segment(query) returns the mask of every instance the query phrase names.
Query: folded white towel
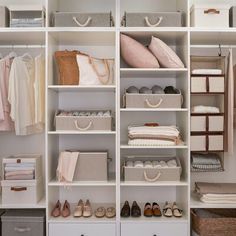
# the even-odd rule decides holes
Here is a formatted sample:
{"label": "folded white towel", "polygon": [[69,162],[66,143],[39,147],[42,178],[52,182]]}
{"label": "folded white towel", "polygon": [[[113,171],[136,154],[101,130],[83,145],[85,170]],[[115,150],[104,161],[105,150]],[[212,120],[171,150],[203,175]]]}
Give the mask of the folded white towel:
{"label": "folded white towel", "polygon": [[205,74],[212,75],[220,75],[222,74],[222,70],[220,69],[194,69],[193,71],[192,69],[192,74],[199,75],[207,75]]}
{"label": "folded white towel", "polygon": [[216,107],[209,106],[205,106],[199,105],[200,106],[196,106],[192,107],[192,113],[220,113],[220,109]]}
{"label": "folded white towel", "polygon": [[147,168],[153,168],[153,165],[151,161],[145,161],[144,163],[144,167]]}
{"label": "folded white towel", "polygon": [[145,139],[133,139],[135,140],[130,140],[128,141],[128,145],[133,146],[176,146],[176,143],[172,141],[163,140],[159,140]]}
{"label": "folded white towel", "polygon": [[127,161],[126,164],[127,167],[133,167],[134,165],[133,161]]}
{"label": "folded white towel", "polygon": [[135,161],[134,163],[134,167],[136,167],[143,168],[144,166],[143,162],[141,161]]}
{"label": "folded white towel", "polygon": [[166,162],[164,161],[160,161],[160,164],[162,168],[164,168],[168,167]]}
{"label": "folded white towel", "polygon": [[177,163],[176,160],[172,159],[174,160],[169,160],[167,163],[168,167],[177,167]]}
{"label": "folded white towel", "polygon": [[159,161],[153,161],[152,163],[154,168],[161,168],[161,165]]}

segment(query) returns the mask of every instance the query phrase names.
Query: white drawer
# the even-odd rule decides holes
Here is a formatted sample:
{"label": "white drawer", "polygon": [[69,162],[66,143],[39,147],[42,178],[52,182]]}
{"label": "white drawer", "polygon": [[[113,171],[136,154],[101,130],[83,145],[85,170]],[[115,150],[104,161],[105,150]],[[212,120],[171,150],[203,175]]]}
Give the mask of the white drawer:
{"label": "white drawer", "polygon": [[187,223],[173,223],[175,222],[168,223],[160,222],[157,222],[153,223],[122,223],[121,226],[121,236],[187,236],[188,234],[188,227]]}
{"label": "white drawer", "polygon": [[49,236],[67,236],[65,235],[74,236],[115,236],[116,234],[116,229],[115,224],[102,224],[98,223],[96,224],[92,224],[84,223],[86,224],[68,223],[49,223]]}

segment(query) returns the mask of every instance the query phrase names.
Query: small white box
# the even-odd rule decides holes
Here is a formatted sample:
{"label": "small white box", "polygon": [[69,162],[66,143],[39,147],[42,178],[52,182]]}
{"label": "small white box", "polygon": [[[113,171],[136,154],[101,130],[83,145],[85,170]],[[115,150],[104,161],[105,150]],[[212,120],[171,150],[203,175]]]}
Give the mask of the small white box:
{"label": "small white box", "polygon": [[191,27],[198,27],[221,28],[225,28],[229,27],[229,12],[230,6],[224,4],[220,5],[216,4],[206,4],[202,5],[200,4],[198,5],[193,5],[191,8]]}
{"label": "small white box", "polygon": [[224,130],[224,116],[219,114],[220,115],[191,115],[191,132],[223,132]]}
{"label": "small white box", "polygon": [[18,163],[19,165],[21,164],[28,163],[33,164],[34,168],[34,177],[35,179],[39,179],[42,175],[42,159],[41,155],[37,154],[21,154],[23,155],[18,155],[6,157],[2,159],[2,179],[5,179],[5,165],[8,164],[15,164],[16,168],[17,168]]}
{"label": "small white box", "polygon": [[32,205],[37,204],[41,199],[43,195],[43,183],[42,178],[37,179],[39,180],[3,180],[1,181],[2,189],[2,204],[5,205],[20,205],[18,204]]}

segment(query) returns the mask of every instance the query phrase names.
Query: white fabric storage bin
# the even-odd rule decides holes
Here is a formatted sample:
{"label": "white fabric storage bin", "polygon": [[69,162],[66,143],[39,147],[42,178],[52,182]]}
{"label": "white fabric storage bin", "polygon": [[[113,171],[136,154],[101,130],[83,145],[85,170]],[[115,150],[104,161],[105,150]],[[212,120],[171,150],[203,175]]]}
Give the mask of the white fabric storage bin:
{"label": "white fabric storage bin", "polygon": [[56,27],[110,27],[114,26],[113,18],[111,12],[103,13],[88,13],[68,12],[55,12],[52,14],[51,21],[51,26]]}
{"label": "white fabric storage bin", "polygon": [[191,132],[223,132],[224,130],[224,116],[222,115],[212,115],[208,114],[210,115],[191,115]]}
{"label": "white fabric storage bin", "polygon": [[126,108],[157,108],[155,109],[162,108],[181,108],[182,106],[183,98],[181,94],[136,94],[126,93],[124,98],[125,104],[124,104]]}
{"label": "white fabric storage bin", "polygon": [[2,174],[3,180],[5,177],[5,168],[6,164],[14,164],[17,168],[17,165],[22,164],[33,164],[34,166],[34,179],[39,179],[42,175],[42,156],[37,154],[24,154],[20,155],[10,156],[2,159]]}
{"label": "white fabric storage bin", "polygon": [[10,27],[44,27],[45,23],[45,10],[43,6],[41,5],[11,5],[13,6],[9,6],[10,18]]}
{"label": "white fabric storage bin", "polygon": [[3,180],[1,181],[2,189],[2,204],[9,205],[20,205],[18,204],[30,205],[37,204],[41,199],[43,195],[43,182],[42,177],[37,180]]}
{"label": "white fabric storage bin", "polygon": [[[163,161],[176,160],[177,164],[177,167],[155,167],[151,168],[143,167],[129,167],[125,165],[124,166],[124,180],[127,181],[144,181],[148,182],[169,181],[179,181],[181,176],[182,170],[180,162],[178,158],[174,157],[167,157],[163,158],[159,157],[146,157],[141,160],[145,161],[149,161],[153,160],[158,161]],[[128,158],[125,160],[132,160],[132,161],[136,160],[140,160],[140,158]]]}
{"label": "white fabric storage bin", "polygon": [[225,91],[225,80],[224,76],[191,76],[191,92],[194,93],[224,93]]}
{"label": "white fabric storage bin", "polygon": [[77,162],[77,163],[74,176],[73,181],[107,181],[108,179],[108,153],[106,152],[80,152]]}
{"label": "white fabric storage bin", "polygon": [[230,8],[230,27],[236,27],[236,7],[234,6]]}
{"label": "white fabric storage bin", "polygon": [[9,25],[9,12],[8,8],[4,6],[0,6],[0,27],[8,27]]}
{"label": "white fabric storage bin", "polygon": [[225,28],[229,27],[229,12],[230,6],[226,5],[209,4],[199,5],[193,5],[191,8],[191,26],[194,27],[198,27],[221,28]]}
{"label": "white fabric storage bin", "polygon": [[139,13],[135,12],[125,12],[124,16],[123,17],[122,25],[126,27],[182,27],[183,25],[183,13],[181,12],[155,12],[151,13],[147,12],[143,12]]}
{"label": "white fabric storage bin", "polygon": [[55,119],[56,125],[56,130],[58,131],[62,130],[63,131],[110,131],[112,130],[112,118],[111,116],[107,117],[103,116],[104,117],[98,116],[68,116],[56,115]]}
{"label": "white fabric storage bin", "polygon": [[211,134],[213,135],[191,135],[191,151],[224,151],[224,138],[223,134],[215,135]]}

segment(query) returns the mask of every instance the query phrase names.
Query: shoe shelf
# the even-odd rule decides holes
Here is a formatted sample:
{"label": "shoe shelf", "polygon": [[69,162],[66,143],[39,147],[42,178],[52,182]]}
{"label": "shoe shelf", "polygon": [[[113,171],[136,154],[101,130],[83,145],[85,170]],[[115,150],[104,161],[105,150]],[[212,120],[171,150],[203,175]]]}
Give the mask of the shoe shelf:
{"label": "shoe shelf", "polygon": [[119,146],[121,147],[119,148],[124,149],[188,149],[188,146],[187,145],[183,145],[169,146],[133,146],[125,144],[123,144]]}
{"label": "shoe shelf", "polygon": [[48,134],[51,135],[115,135],[116,133],[116,131],[88,131],[84,132],[78,131],[49,131]]}
{"label": "shoe shelf", "polygon": [[148,108],[121,108],[120,111],[123,112],[163,112],[161,111],[166,112],[188,112],[188,109],[184,108],[159,108],[155,109],[154,107],[154,109]]}
{"label": "shoe shelf", "polygon": [[115,92],[116,88],[116,86],[115,85],[99,86],[72,86],[54,85],[50,85],[49,84],[48,89],[51,90],[58,92],[97,92]]}
{"label": "shoe shelf", "polygon": [[120,186],[123,187],[121,186],[138,187],[148,187],[163,186],[167,186],[165,187],[171,186],[169,187],[174,186],[188,186],[188,181],[184,180],[180,180],[182,181],[162,181],[151,183],[150,183],[143,181],[121,181]]}

